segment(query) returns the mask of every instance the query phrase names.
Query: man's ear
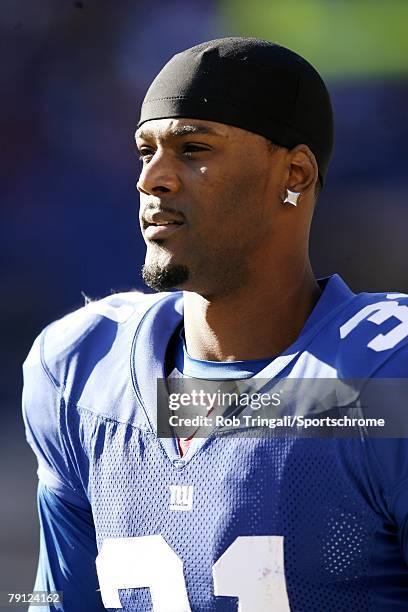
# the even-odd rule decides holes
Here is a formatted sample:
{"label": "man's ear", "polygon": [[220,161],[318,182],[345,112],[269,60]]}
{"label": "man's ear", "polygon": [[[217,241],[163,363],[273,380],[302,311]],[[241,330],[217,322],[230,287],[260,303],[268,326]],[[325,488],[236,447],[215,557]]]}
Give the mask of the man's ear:
{"label": "man's ear", "polygon": [[287,188],[292,191],[299,192],[305,195],[310,192],[314,194],[316,182],[318,181],[318,169],[315,157],[308,145],[300,144],[287,152],[287,159],[289,175],[288,177]]}

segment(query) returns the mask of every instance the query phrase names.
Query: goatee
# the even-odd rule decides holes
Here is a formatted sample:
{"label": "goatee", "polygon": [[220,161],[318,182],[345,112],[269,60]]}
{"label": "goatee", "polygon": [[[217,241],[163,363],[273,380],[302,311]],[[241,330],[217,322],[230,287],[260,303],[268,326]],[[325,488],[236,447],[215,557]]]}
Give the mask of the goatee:
{"label": "goatee", "polygon": [[164,291],[181,287],[189,279],[190,275],[189,269],[183,265],[177,265],[163,266],[153,263],[142,266],[142,278],[146,285],[157,291]]}

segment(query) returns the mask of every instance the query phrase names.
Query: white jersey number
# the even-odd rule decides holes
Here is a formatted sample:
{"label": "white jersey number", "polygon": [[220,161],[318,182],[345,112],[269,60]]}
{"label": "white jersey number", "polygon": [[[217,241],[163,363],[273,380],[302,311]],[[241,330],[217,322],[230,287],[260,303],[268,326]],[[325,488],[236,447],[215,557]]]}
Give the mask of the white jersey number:
{"label": "white jersey number", "polygon": [[[184,577],[182,561],[171,548],[161,535],[128,538],[109,538],[104,541],[96,562],[102,600],[105,608],[121,608],[118,589],[149,587],[154,612],[191,612]],[[237,538],[213,566],[214,592],[215,596],[229,596],[238,598],[238,612],[263,612],[267,609],[272,609],[276,612],[290,612],[284,572],[283,536],[243,536]]]}
{"label": "white jersey number", "polygon": [[340,337],[343,339],[359,325],[364,320],[366,320],[379,325],[393,317],[400,322],[386,334],[379,334],[367,344],[368,348],[378,352],[393,348],[402,340],[408,336],[408,306],[399,304],[394,301],[383,301],[366,306],[340,327]]}
{"label": "white jersey number", "polygon": [[283,536],[241,536],[236,539],[216,562],[213,567],[214,591],[215,596],[234,596],[239,598],[238,612],[261,612],[267,610],[274,610],[274,612],[290,612],[284,570]]}

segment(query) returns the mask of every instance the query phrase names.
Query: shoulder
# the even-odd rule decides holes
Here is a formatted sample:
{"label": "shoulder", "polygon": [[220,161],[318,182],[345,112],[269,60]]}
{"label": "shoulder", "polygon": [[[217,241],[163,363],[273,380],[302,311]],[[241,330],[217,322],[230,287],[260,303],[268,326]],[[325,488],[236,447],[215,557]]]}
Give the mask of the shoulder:
{"label": "shoulder", "polygon": [[[384,323],[394,320],[394,324],[390,329],[393,333],[386,334],[382,333],[373,336],[368,342],[368,347],[375,351],[380,352],[392,348],[400,342],[408,340],[408,295],[401,293],[362,293],[357,295],[350,308],[346,312],[347,319],[342,324],[340,328],[340,337],[345,338],[358,329],[363,329],[376,331],[373,325],[378,327]],[[366,326],[367,322],[372,326]],[[377,331],[382,331],[379,327]]]}
{"label": "shoulder", "polygon": [[355,296],[337,318],[336,329],[338,336],[338,355],[345,375],[354,376],[375,376],[377,372],[384,370],[391,376],[393,371],[395,377],[408,376],[408,299],[408,295],[402,293],[390,292],[388,293],[362,293]]}
{"label": "shoulder", "polygon": [[134,291],[110,295],[100,300],[89,302],[81,308],[49,324],[36,339],[24,363],[23,368],[25,372],[41,367],[54,387],[62,392],[66,386],[72,369],[77,370],[79,365],[81,371],[91,370],[93,365],[116,348],[122,354],[124,346],[132,342],[132,336],[144,314],[155,304],[166,298],[167,293],[149,294]]}
{"label": "shoulder", "polygon": [[84,439],[100,416],[121,422],[144,423],[142,411],[138,409],[133,395],[129,361],[133,339],[145,314],[157,304],[160,313],[159,303],[167,304],[168,294],[147,295],[135,293],[113,295],[98,301],[92,302],[46,327],[36,340],[24,364],[23,414],[27,439],[38,459],[40,479],[50,488],[66,500],[81,506],[86,504],[86,486],[87,474]]}

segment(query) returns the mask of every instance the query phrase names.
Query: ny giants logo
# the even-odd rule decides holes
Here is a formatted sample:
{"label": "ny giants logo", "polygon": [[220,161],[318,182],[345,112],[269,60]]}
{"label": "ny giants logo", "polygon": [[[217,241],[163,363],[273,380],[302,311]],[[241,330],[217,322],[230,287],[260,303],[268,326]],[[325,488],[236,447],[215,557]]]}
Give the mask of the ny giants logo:
{"label": "ny giants logo", "polygon": [[179,485],[170,485],[170,504],[169,509],[173,511],[191,511],[193,503],[193,486],[185,485],[187,486]]}

